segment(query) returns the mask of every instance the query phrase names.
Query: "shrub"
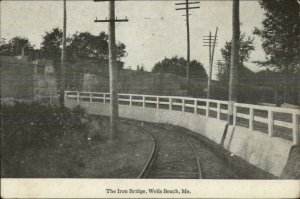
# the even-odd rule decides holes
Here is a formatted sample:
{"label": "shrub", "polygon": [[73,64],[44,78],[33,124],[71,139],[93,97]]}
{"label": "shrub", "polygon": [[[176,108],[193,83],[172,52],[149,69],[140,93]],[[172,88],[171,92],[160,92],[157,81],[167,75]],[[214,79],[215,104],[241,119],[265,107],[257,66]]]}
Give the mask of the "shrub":
{"label": "shrub", "polygon": [[16,102],[14,106],[3,105],[1,115],[2,124],[1,139],[1,147],[2,155],[8,156],[13,154],[20,153],[24,150],[31,149],[42,149],[40,148],[51,146],[57,138],[64,136],[69,133],[73,133],[74,128],[79,131],[85,127],[80,120],[80,116],[85,112],[78,108],[71,112],[69,109],[65,108],[50,106],[43,106],[36,103],[28,104]]}

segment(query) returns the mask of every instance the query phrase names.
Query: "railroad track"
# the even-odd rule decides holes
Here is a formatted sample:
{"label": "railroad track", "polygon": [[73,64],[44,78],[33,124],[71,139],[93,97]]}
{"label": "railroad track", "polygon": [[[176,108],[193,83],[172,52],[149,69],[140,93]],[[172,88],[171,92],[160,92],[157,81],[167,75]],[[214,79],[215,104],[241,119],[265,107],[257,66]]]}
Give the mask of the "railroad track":
{"label": "railroad track", "polygon": [[173,178],[178,179],[200,179],[203,177],[200,165],[200,161],[195,147],[193,143],[187,138],[183,136],[177,134],[163,127],[152,124],[138,122],[141,124],[145,124],[144,126],[135,124],[137,126],[142,130],[150,135],[154,141],[153,149],[151,154],[145,166],[139,176],[139,178],[156,178],[169,179]]}
{"label": "railroad track", "polygon": [[179,127],[173,126],[167,127],[163,125],[126,119],[122,119],[122,121],[137,128],[142,132],[147,133],[152,143],[150,154],[144,166],[137,177],[140,178],[163,179],[203,179],[201,178],[210,179],[234,179],[239,178],[237,174],[223,162],[222,158],[218,157],[206,144],[199,140],[199,138],[183,129]]}
{"label": "railroad track", "polygon": [[146,178],[149,173],[150,170],[153,163],[158,150],[157,141],[153,136],[150,131],[149,131],[140,125],[138,124],[141,123],[133,120],[121,119],[120,120],[120,121],[129,125],[130,125],[134,126],[138,128],[143,132],[149,135],[152,143],[152,147],[150,155],[145,165],[142,169],[137,178],[139,179],[142,178]]}

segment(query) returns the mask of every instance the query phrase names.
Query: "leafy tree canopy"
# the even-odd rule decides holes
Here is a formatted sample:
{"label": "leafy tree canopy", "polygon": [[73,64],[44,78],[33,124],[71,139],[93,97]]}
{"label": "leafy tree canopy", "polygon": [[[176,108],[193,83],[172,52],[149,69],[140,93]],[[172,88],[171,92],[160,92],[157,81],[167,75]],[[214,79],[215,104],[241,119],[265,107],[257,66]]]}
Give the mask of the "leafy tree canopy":
{"label": "leafy tree canopy", "polygon": [[[175,56],[171,58],[166,58],[163,60],[155,64],[152,70],[152,72],[157,73],[169,73],[181,76],[186,76],[186,70],[187,60],[181,57],[181,58]],[[199,62],[195,60],[192,60],[190,63],[190,77],[192,78],[196,78],[207,79],[207,74],[202,64],[202,63]]]}
{"label": "leafy tree canopy", "polygon": [[[102,32],[98,35],[94,35],[88,32],[77,32],[67,39],[67,59],[78,58],[103,58],[108,59],[108,35]],[[44,53],[48,55],[53,59],[59,59],[61,54],[62,30],[58,28],[54,28],[51,32],[46,32],[43,38],[43,43],[42,41],[41,49]],[[126,56],[125,44],[119,42],[115,45],[117,46],[117,56],[118,60]]]}
{"label": "leafy tree canopy", "polygon": [[[243,33],[240,37],[240,46],[239,61],[240,63],[238,68],[238,72],[240,81],[244,81],[248,80],[252,78],[254,74],[251,70],[244,65],[244,62],[248,61],[250,57],[252,51],[256,50],[255,49],[253,44],[254,38],[248,37]],[[225,46],[221,49],[221,53],[224,60],[224,63],[220,64],[221,69],[219,72],[218,76],[219,80],[226,81],[230,80],[229,79],[230,69],[229,71],[230,66],[231,54],[231,42],[226,42]]]}
{"label": "leafy tree canopy", "polygon": [[41,50],[46,57],[47,58],[53,59],[56,60],[60,59],[61,54],[62,36],[63,35],[62,30],[58,28],[54,28],[52,31],[48,32],[47,31],[43,37],[43,40],[41,44]]}
{"label": "leafy tree canopy", "polygon": [[266,66],[273,67],[279,71],[288,74],[292,74],[300,70],[300,64],[300,26],[299,5],[296,0],[259,0],[260,5],[265,11],[265,18],[262,23],[263,26],[262,29],[256,28],[254,34],[260,36],[262,40],[262,46],[268,57],[266,62],[260,62],[260,64]]}
{"label": "leafy tree canopy", "polygon": [[22,51],[23,48],[26,55],[30,50],[33,50],[33,46],[30,43],[28,39],[24,37],[16,36],[7,42],[6,39],[2,38],[1,37],[0,46],[0,54],[6,56],[14,56],[21,55]]}
{"label": "leafy tree canopy", "polygon": [[[70,44],[68,46],[68,52],[74,57],[83,57],[102,58],[108,58],[108,35],[103,32],[96,36],[88,32],[76,32],[72,37],[68,39]],[[126,48],[125,44],[119,42],[115,45],[117,45],[117,57],[119,60],[126,55],[125,47]]]}

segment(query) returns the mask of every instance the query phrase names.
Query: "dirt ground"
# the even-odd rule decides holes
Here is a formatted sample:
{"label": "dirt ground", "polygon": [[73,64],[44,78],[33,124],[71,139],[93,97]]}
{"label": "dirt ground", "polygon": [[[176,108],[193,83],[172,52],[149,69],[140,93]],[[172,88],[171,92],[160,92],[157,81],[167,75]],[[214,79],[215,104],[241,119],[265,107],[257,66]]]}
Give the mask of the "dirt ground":
{"label": "dirt ground", "polygon": [[1,177],[10,178],[137,178],[143,167],[147,161],[151,153],[152,145],[147,134],[136,127],[123,123],[119,123],[118,136],[114,142],[110,142],[109,137],[109,133],[108,118],[97,116],[88,117],[81,113],[71,113],[67,110],[62,111],[58,108],[53,111],[53,108],[36,105],[29,106],[20,104],[15,107],[5,107],[3,110],[3,124],[1,135]]}

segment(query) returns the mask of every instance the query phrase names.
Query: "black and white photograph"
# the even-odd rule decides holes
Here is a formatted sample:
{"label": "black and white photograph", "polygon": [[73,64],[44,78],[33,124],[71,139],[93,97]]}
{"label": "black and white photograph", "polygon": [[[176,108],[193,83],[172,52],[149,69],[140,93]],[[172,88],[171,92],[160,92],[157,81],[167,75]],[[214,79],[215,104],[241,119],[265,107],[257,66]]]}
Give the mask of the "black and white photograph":
{"label": "black and white photograph", "polygon": [[2,0],[0,4],[1,122],[1,198],[231,198],[300,198],[300,0]]}

